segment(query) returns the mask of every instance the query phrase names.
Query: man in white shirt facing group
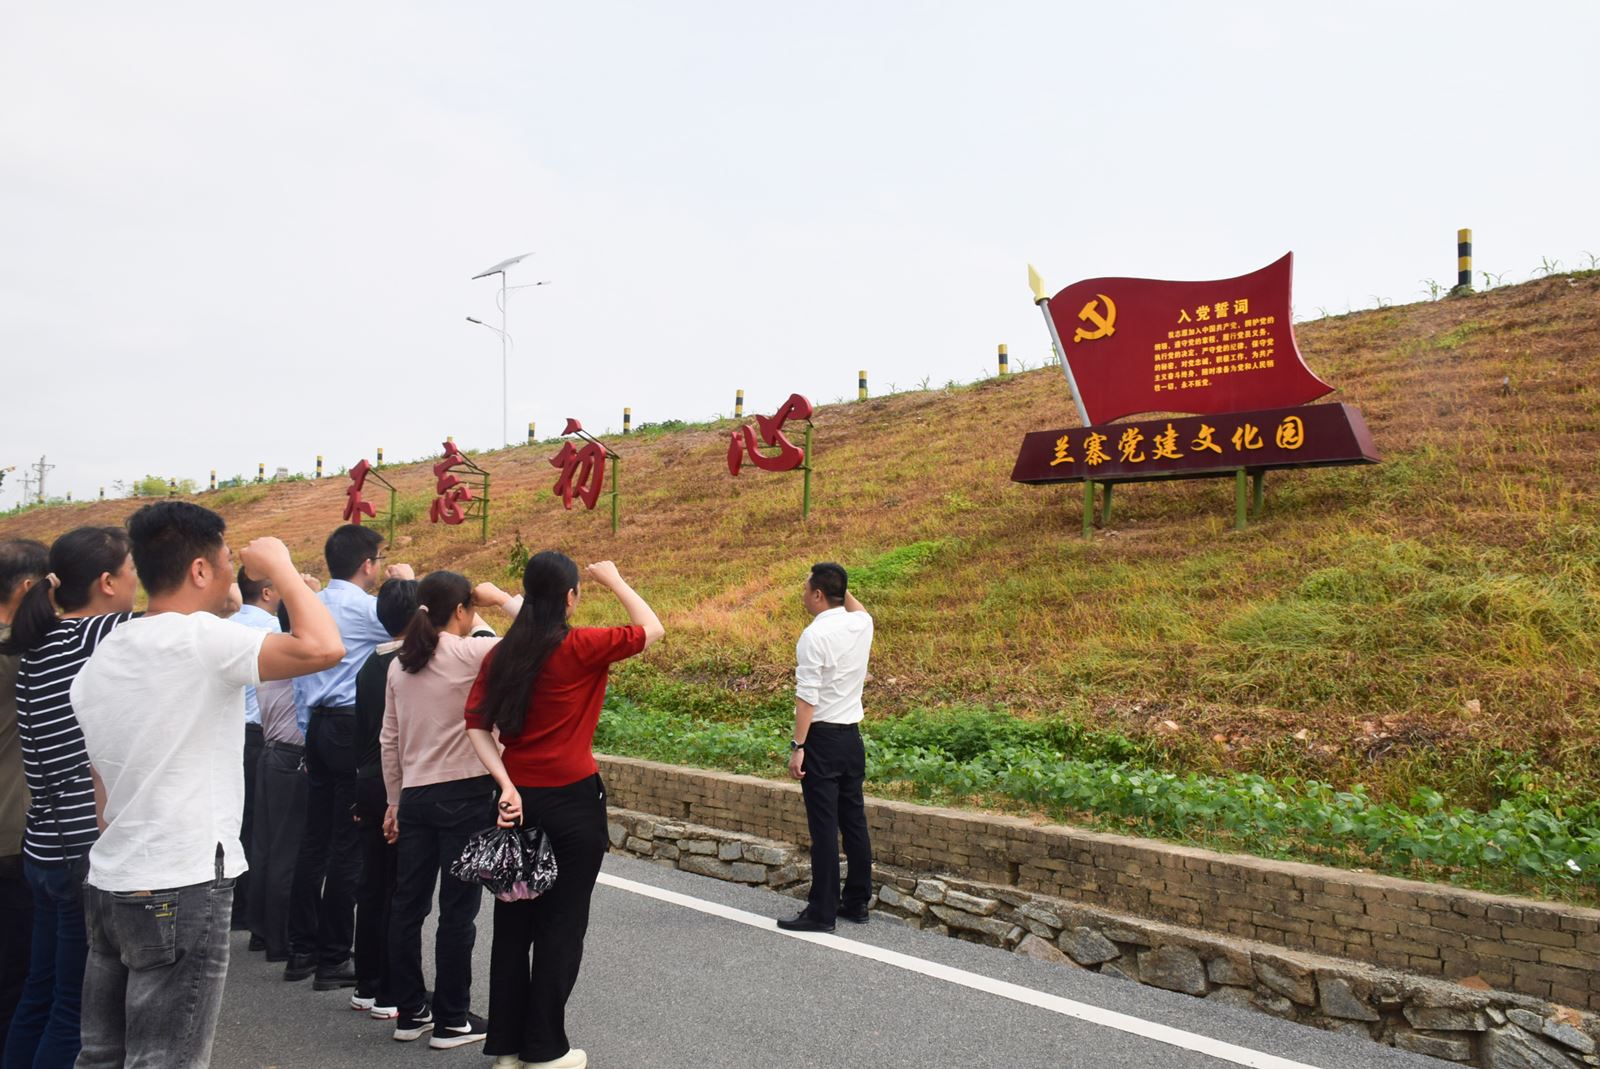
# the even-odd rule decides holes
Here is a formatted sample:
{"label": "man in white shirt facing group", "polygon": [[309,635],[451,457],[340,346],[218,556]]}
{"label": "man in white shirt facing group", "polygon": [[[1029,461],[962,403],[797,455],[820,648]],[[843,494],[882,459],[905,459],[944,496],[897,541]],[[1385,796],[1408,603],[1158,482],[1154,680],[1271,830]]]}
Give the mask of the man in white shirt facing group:
{"label": "man in white shirt facing group", "polygon": [[294,617],[292,634],[237,627],[218,618],[228,603],[233,574],[221,516],[198,505],[168,501],[142,508],[127,521],[133,560],[149,599],[147,613],[106,638],[72,683],[71,696],[93,770],[103,833],[90,851],[85,907],[90,946],[82,1000],[82,1069],[158,1064],[173,1069],[208,1065],[228,961],[233,882],[246,870],[241,842],[245,687],[322,670],[338,661],[344,651],[331,615],[303,582],[281,540],[255,539],[240,555],[249,575],[271,581]]}
{"label": "man in white shirt facing group", "polygon": [[[859,725],[864,715],[862,691],[867,675],[874,628],[873,618],[847,590],[847,572],[837,563],[815,563],[802,589],[802,605],[813,618],[797,642],[795,723],[788,772],[801,783],[811,841],[812,882],[807,905],[796,917],[776,922],[785,931],[833,932],[837,917],[866,924],[871,893],[871,852],[863,795],[865,756]],[[848,868],[842,892],[840,886],[839,845],[841,834]]]}

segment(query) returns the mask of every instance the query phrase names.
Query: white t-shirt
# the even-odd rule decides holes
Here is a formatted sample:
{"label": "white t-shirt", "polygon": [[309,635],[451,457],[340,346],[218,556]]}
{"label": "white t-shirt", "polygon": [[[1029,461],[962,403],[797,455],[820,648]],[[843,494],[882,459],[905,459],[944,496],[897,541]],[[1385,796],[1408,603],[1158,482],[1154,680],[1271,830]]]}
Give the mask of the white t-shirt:
{"label": "white t-shirt", "polygon": [[89,853],[91,885],[106,891],[157,890],[207,883],[215,878],[218,845],[223,849],[223,876],[236,877],[247,869],[239,837],[243,804],[244,687],[259,685],[259,652],[268,632],[232,625],[208,613],[181,614],[168,612],[128,621],[103,641],[72,683],[71,697],[91,763],[105,784],[107,827]]}
{"label": "white t-shirt", "polygon": [[798,698],[814,706],[813,723],[854,724],[863,720],[862,690],[867,673],[874,628],[873,618],[865,611],[849,612],[841,606],[820,612],[805,629],[797,643],[796,693]]}

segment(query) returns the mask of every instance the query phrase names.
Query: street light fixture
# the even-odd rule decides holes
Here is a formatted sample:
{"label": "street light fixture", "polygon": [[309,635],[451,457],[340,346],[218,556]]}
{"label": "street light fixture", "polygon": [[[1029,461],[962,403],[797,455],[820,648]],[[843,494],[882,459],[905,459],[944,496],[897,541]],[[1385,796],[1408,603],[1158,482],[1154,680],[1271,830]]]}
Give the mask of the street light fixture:
{"label": "street light fixture", "polygon": [[497,328],[472,317],[467,317],[468,321],[484,326],[500,334],[502,342],[502,433],[503,447],[509,446],[508,421],[508,366],[509,352],[512,345],[511,337],[506,328],[508,290],[548,285],[548,280],[515,287],[507,287],[507,270],[533,254],[526,253],[505,260],[473,276],[472,281],[498,274],[502,279],[497,301],[502,319],[501,326]]}

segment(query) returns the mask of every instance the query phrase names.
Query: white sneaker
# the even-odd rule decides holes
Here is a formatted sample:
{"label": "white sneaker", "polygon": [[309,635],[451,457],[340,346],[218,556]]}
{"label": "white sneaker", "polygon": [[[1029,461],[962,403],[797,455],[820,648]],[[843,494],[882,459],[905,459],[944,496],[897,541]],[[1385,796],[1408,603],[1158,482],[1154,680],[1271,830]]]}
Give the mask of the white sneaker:
{"label": "white sneaker", "polygon": [[376,1020],[395,1020],[399,1015],[398,1007],[393,1005],[380,1005],[374,1004],[369,1009],[369,1018]]}
{"label": "white sneaker", "polygon": [[522,1062],[523,1069],[586,1069],[587,1063],[586,1053],[582,1049],[572,1048],[563,1056],[555,1060],[536,1062]]}
{"label": "white sneaker", "polygon": [[498,1056],[493,1064],[493,1069],[520,1069],[522,1063],[518,1055],[512,1054]]}

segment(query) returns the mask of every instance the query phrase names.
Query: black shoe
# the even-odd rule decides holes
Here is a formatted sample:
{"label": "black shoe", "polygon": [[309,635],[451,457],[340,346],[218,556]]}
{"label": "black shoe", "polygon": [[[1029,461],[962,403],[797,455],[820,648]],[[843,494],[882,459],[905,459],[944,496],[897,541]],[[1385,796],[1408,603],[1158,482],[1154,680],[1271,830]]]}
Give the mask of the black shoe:
{"label": "black shoe", "polygon": [[266,946],[264,939],[257,935],[251,935],[247,945],[247,950],[253,952],[260,952],[265,950]]}
{"label": "black shoe", "polygon": [[429,1008],[425,1007],[414,1013],[402,1012],[397,1020],[393,1038],[397,1041],[408,1042],[419,1038],[424,1032],[431,1031],[434,1027],[434,1021]]}
{"label": "black shoe", "polygon": [[265,954],[264,960],[268,963],[280,964],[285,963],[290,959],[288,953],[275,952],[268,950]]}
{"label": "black shoe", "polygon": [[315,955],[298,955],[291,952],[287,960],[283,975],[285,981],[298,981],[308,978],[318,970]]}
{"label": "black shoe", "polygon": [[832,922],[822,922],[815,919],[811,916],[808,910],[803,910],[793,918],[776,920],[777,926],[780,930],[803,932],[833,932],[836,925]]}
{"label": "black shoe", "polygon": [[325,991],[355,987],[358,981],[353,965],[348,959],[339,965],[331,968],[318,968],[315,973],[314,990]]}
{"label": "black shoe", "polygon": [[864,906],[857,910],[842,910],[838,913],[838,917],[844,920],[857,924],[866,924],[869,920],[869,910]]}
{"label": "black shoe", "polygon": [[482,1018],[469,1012],[465,1024],[457,1026],[435,1025],[429,1044],[431,1049],[449,1049],[475,1042],[481,1042],[486,1038],[487,1022]]}

